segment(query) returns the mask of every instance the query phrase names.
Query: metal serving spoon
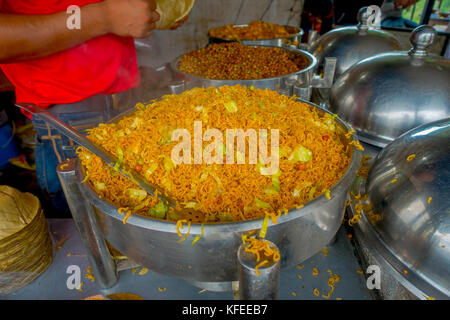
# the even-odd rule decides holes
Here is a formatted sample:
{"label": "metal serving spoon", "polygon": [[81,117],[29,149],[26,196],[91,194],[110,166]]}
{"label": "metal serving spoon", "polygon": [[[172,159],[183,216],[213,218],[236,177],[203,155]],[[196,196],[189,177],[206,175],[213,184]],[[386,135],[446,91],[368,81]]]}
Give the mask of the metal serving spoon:
{"label": "metal serving spoon", "polygon": [[85,136],[46,110],[39,107],[33,104],[14,104],[18,107],[25,110],[38,117],[60,132],[62,134],[71,139],[78,144],[98,156],[108,165],[119,171],[119,173],[133,182],[146,191],[150,195],[155,196],[155,191],[159,190],[158,198],[168,205],[174,208],[176,207],[175,203],[176,202],[164,195],[164,193],[158,188],[148,184],[135,170],[121,163],[118,162],[118,158],[111,154],[103,148],[88,140]]}

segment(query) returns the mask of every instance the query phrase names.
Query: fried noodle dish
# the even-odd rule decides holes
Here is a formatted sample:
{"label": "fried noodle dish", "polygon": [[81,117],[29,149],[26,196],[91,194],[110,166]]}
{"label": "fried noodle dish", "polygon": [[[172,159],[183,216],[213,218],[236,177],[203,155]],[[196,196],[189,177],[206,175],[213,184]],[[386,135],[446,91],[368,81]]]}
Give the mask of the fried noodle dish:
{"label": "fried noodle dish", "polygon": [[[195,88],[178,95],[167,95],[146,105],[139,103],[134,112],[123,117],[115,123],[101,124],[89,131],[88,139],[101,146],[119,159],[118,165],[125,165],[133,169],[149,182],[176,201],[178,208],[192,209],[192,213],[180,213],[149,194],[82,147],[77,148],[85,177],[84,182],[90,184],[100,197],[118,207],[121,213],[127,212],[148,217],[176,221],[183,219],[195,223],[214,223],[250,220],[268,216],[277,217],[291,209],[301,207],[307,202],[323,194],[330,199],[330,190],[345,173],[351,161],[353,147],[344,129],[336,123],[335,116],[322,111],[308,104],[298,101],[296,97],[288,97],[274,91],[236,85],[217,88]],[[243,155],[235,152],[234,158],[244,157],[244,163],[202,164],[175,164],[171,157],[172,150],[180,141],[172,141],[173,130],[184,128],[194,137],[194,121],[201,121],[203,133],[210,127],[225,133],[227,129],[256,129],[279,129],[279,169],[271,175],[262,174],[267,165],[260,163],[250,164],[248,151]],[[212,141],[202,141],[202,149],[206,148]],[[224,145],[223,152],[224,158],[228,150]],[[195,143],[191,143],[193,155]]]}

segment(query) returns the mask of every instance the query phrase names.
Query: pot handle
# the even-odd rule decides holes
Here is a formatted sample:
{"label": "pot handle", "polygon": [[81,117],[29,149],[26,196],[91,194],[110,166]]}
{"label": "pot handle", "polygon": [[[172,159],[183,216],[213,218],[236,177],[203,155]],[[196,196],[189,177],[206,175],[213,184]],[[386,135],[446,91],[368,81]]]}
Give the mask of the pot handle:
{"label": "pot handle", "polygon": [[314,75],[312,80],[312,84],[311,84],[313,88],[331,88],[333,83],[336,67],[337,62],[337,58],[333,57],[326,57],[324,63],[323,72],[323,76],[319,75]]}
{"label": "pot handle", "polygon": [[278,91],[289,96],[295,95],[300,98],[306,100],[310,100],[313,88],[322,88],[327,89],[331,88],[333,83],[337,60],[334,56],[325,58],[323,76],[317,75],[311,75],[312,72],[308,75],[306,79],[294,78],[289,78],[284,81],[284,85],[283,89],[279,89]]}
{"label": "pot handle", "polygon": [[422,59],[428,55],[427,50],[428,47],[431,46],[435,39],[437,34],[434,28],[430,26],[426,25],[421,25],[413,30],[410,37],[410,42],[413,48],[407,53],[414,59]]}
{"label": "pot handle", "polygon": [[186,84],[185,80],[175,80],[171,82],[168,86],[170,90],[171,94],[180,94],[186,90]]}
{"label": "pot handle", "polygon": [[307,51],[309,52],[313,46],[316,41],[320,38],[320,34],[315,30],[311,30],[308,34],[308,39],[306,43],[299,43],[298,45],[298,49]]}

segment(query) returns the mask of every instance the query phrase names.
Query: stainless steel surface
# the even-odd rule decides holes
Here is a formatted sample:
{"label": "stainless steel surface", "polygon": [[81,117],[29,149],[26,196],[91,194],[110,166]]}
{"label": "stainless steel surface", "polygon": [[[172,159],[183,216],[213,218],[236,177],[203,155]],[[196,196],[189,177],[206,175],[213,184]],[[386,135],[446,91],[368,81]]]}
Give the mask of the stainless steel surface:
{"label": "stainless steel surface", "polygon": [[[417,300],[418,298],[409,291],[405,286],[404,281],[401,282],[396,279],[403,279],[401,275],[386,262],[374,249],[370,241],[368,241],[367,237],[357,225],[352,231],[354,232],[353,243],[355,249],[355,253],[358,257],[361,267],[364,271],[366,269],[371,265],[380,267],[380,289],[373,288],[372,292],[376,299],[389,300]],[[369,156],[373,158],[367,159],[367,166],[371,167],[375,158],[382,149],[362,142],[362,146],[364,147],[363,156]],[[351,216],[351,207],[347,207],[348,214]]]}
{"label": "stainless steel surface", "polygon": [[[108,165],[125,177],[132,181],[151,195],[154,195],[157,188],[148,184],[146,180],[136,173],[133,168],[125,167],[123,163],[120,163],[119,159],[100,146],[95,144],[69,125],[65,123],[46,110],[42,109],[35,105],[31,104],[16,104],[16,106],[29,112],[37,116],[64,135],[79,145],[82,146],[99,157]],[[172,206],[175,206],[172,200],[167,197],[160,191],[160,195],[157,196],[164,202]]]}
{"label": "stainless steel surface", "polygon": [[336,70],[337,60],[337,58],[333,57],[327,57],[325,58],[324,59],[323,70],[322,75],[317,75],[313,76],[312,80],[312,84],[311,87],[313,88],[322,89],[327,89],[327,90],[331,88],[333,83]]}
{"label": "stainless steel surface", "polygon": [[362,60],[380,53],[389,52],[400,50],[400,45],[397,39],[392,35],[386,32],[367,26],[367,7],[359,9],[358,18],[358,26],[338,28],[330,31],[322,36],[311,45],[310,52],[314,54],[318,61],[318,70],[323,69],[325,58],[330,57],[337,58],[337,62],[335,74],[335,80],[353,65]]}
{"label": "stainless steel surface", "polygon": [[310,51],[315,42],[320,38],[320,34],[315,30],[310,30],[308,33],[308,38],[306,43],[300,43],[298,47],[303,50]]}
{"label": "stainless steel surface", "polygon": [[425,48],[430,45],[435,36],[434,28],[427,26],[417,27],[412,33],[411,40],[413,47],[409,52],[394,52],[382,54],[360,61],[337,79],[331,90],[330,101],[330,109],[348,122],[358,133],[361,140],[379,147],[383,147],[408,130],[423,124],[450,116],[450,61],[443,57],[427,54]]}
{"label": "stainless steel surface", "polygon": [[[239,265],[239,300],[273,300],[278,298],[280,278],[280,261],[271,262],[258,268],[259,275],[254,268],[262,261],[256,262],[256,256],[252,253],[245,251],[245,247],[249,244],[243,244],[239,248],[237,253]],[[270,248],[278,250],[277,246],[273,243],[269,243]]]}
{"label": "stainless steel surface", "polygon": [[[105,239],[126,256],[150,269],[169,276],[178,277],[193,282],[215,282],[236,281],[238,277],[238,264],[236,254],[241,242],[241,236],[260,229],[264,219],[259,219],[235,223],[205,224],[203,236],[193,246],[191,243],[195,236],[201,236],[201,224],[192,224],[189,239],[178,244],[180,238],[177,234],[175,222],[158,220],[132,214],[125,225],[122,221],[124,216],[118,213],[118,208],[98,196],[88,183],[82,183],[84,176],[79,162],[76,171],[79,186],[86,198],[95,208],[97,221]],[[305,260],[327,245],[335,235],[342,221],[348,191],[359,167],[362,153],[354,148],[350,166],[342,178],[331,189],[331,201],[323,195],[305,204],[304,208],[291,210],[288,214],[280,217],[277,224],[269,223],[266,238],[278,245],[282,259],[280,267],[287,267]],[[350,127],[336,117],[339,130],[344,133],[349,131]],[[317,107],[320,112],[328,112]]]}
{"label": "stainless steel surface", "polygon": [[[297,32],[289,36],[285,37],[275,38],[271,39],[249,40],[239,40],[242,44],[247,45],[252,45],[261,46],[259,45],[267,46],[271,46],[284,47],[294,42],[302,43],[301,42],[304,32],[301,28],[289,26],[284,26],[287,27],[292,28],[297,30]],[[214,43],[231,42],[236,40],[224,38],[213,37],[208,35],[209,43]],[[244,27],[249,26],[246,24],[239,25],[234,25],[234,27]]]}
{"label": "stainless steel surface", "polygon": [[[293,48],[282,48],[285,50],[299,54],[309,61],[309,65],[305,68],[294,73],[278,77],[249,80],[220,80],[204,78],[186,73],[180,71],[178,67],[181,56],[171,63],[172,70],[177,74],[177,78],[185,83],[184,89],[189,89],[195,87],[219,87],[225,85],[232,86],[238,84],[246,86],[252,86],[259,89],[267,89],[274,90],[287,95],[292,95],[297,87],[307,87],[311,86],[313,69],[315,68],[317,61],[315,57],[309,53],[305,51]],[[306,96],[300,96],[308,101],[309,97]],[[274,47],[272,46],[263,46],[266,47]]]}
{"label": "stainless steel surface", "polygon": [[[367,179],[357,177],[352,188],[354,194],[367,194],[375,213],[381,215],[381,221],[371,220],[367,210],[362,209],[362,216],[357,225],[370,252],[377,260],[382,261],[385,268],[406,288],[420,299],[431,297],[438,299],[450,299],[450,217],[449,213],[450,203],[450,118],[441,120],[424,125],[409,131],[384,148],[375,159]],[[350,206],[352,214],[356,214],[356,200]],[[411,161],[406,160],[411,155],[416,155]]]}
{"label": "stainless steel surface", "polygon": [[87,201],[80,191],[75,176],[75,171],[76,159],[71,159],[63,163],[65,168],[61,170],[61,164],[58,168],[57,172],[64,192],[67,196],[67,201],[72,214],[74,223],[79,233],[83,235],[81,239],[87,251],[87,257],[98,282],[100,287],[105,289],[111,287],[117,283],[118,279],[118,275],[115,264],[111,257],[105,241],[98,226],[93,208]]}
{"label": "stainless steel surface", "polygon": [[[94,280],[86,278],[87,268],[91,265],[87,258],[87,252],[72,219],[46,219],[55,248],[52,264],[34,281],[18,291],[5,295],[0,295],[0,300],[79,300],[94,295],[126,292],[136,294],[147,300],[233,300],[233,292],[213,292],[192,285],[182,279],[170,277],[151,271],[146,272],[140,267],[119,271],[120,280],[116,285],[108,289],[99,288],[96,276]],[[370,290],[366,288],[364,276],[356,271],[360,268],[353,254],[353,249],[345,231],[341,227],[336,243],[331,247],[327,247],[327,254],[320,252],[303,263],[303,268],[299,269],[295,266],[282,270],[280,277],[279,299],[288,300],[326,300],[321,295],[317,296],[312,293],[316,287],[325,296],[329,290],[328,283],[329,274],[325,271],[329,269],[340,276],[341,281],[336,284],[334,291],[328,300],[334,300],[338,298],[345,300],[371,300]],[[69,290],[67,286],[67,280],[74,275],[66,273],[69,266],[75,266],[80,268],[80,279],[82,283],[80,290],[75,289]],[[320,273],[316,276],[312,275],[313,268],[317,268]],[[59,249],[55,245],[64,240]]]}

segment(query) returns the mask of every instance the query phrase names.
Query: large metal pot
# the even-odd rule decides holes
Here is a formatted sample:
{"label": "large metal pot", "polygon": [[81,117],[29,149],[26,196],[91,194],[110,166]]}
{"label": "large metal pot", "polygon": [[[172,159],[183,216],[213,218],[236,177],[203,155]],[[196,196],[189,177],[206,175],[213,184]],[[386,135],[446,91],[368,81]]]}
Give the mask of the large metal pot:
{"label": "large metal pot", "polygon": [[[160,273],[194,282],[230,282],[238,279],[238,270],[237,251],[242,241],[241,236],[262,228],[263,219],[232,223],[205,224],[203,234],[198,242],[191,244],[195,236],[201,235],[201,224],[192,224],[188,240],[180,243],[174,222],[158,220],[132,214],[125,225],[123,221],[124,216],[118,213],[118,208],[98,196],[88,183],[83,183],[84,175],[79,161],[76,166],[57,169],[75,221],[89,250],[91,263],[99,275],[109,270],[110,277],[101,276],[104,286],[110,286],[114,281],[114,272],[103,244],[105,239],[122,253],[138,263]],[[305,260],[315,254],[332,240],[341,225],[348,191],[359,167],[361,156],[361,152],[352,147],[352,160],[345,174],[331,189],[331,200],[322,195],[305,204],[303,208],[290,210],[288,214],[280,217],[277,224],[269,223],[266,238],[278,246],[281,256],[281,267],[287,267]],[[346,123],[336,117],[338,131],[344,143],[349,143],[344,135],[351,129]],[[319,112],[329,112],[317,107]]]}
{"label": "large metal pot", "polygon": [[[423,125],[407,132],[388,145],[377,155],[367,178],[357,177],[351,190],[355,194],[368,194],[368,200],[364,203],[371,203],[375,214],[379,215],[377,219],[371,218],[368,207],[361,211],[361,218],[355,226],[356,238],[361,244],[370,263],[380,266],[382,278],[391,280],[381,282],[381,291],[389,298],[395,280],[419,299],[433,298],[440,299],[450,299],[450,217],[449,213],[450,203],[450,118]],[[353,216],[357,213],[356,206],[359,201],[353,200],[350,207]]]}
{"label": "large metal pot", "polygon": [[[294,31],[290,36],[270,39],[246,40],[238,40],[243,44],[248,45],[252,45],[261,46],[259,45],[270,46],[285,47],[285,46],[296,42],[299,44],[301,41],[304,33],[302,29],[297,27],[289,26],[283,26],[290,29]],[[232,39],[213,37],[208,34],[209,43],[217,43],[237,41]],[[249,24],[242,24],[240,25],[233,25],[233,27],[245,27]]]}
{"label": "large metal pot", "polygon": [[426,26],[417,27],[412,33],[411,40],[413,47],[410,51],[394,52],[382,54],[360,61],[338,78],[331,89],[330,102],[330,109],[352,125],[362,141],[379,147],[383,147],[408,130],[423,124],[450,116],[450,61],[440,56],[427,54],[426,49],[434,40],[436,33],[432,27]]}

